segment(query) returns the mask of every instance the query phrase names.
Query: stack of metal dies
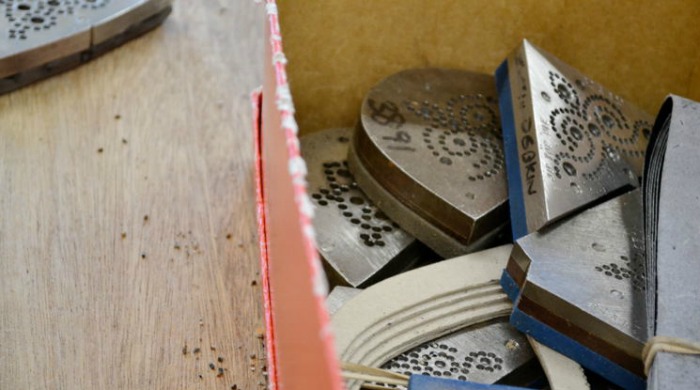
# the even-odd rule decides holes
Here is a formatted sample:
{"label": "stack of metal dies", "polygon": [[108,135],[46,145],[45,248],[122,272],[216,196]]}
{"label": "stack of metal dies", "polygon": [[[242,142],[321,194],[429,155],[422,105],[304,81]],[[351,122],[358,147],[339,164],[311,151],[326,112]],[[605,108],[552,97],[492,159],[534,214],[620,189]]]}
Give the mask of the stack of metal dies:
{"label": "stack of metal dies", "polygon": [[643,209],[639,187],[646,148],[651,132],[651,117],[546,52],[526,41],[507,58],[496,72],[505,142],[514,248],[502,277],[502,285],[515,304],[511,320],[515,327],[613,383],[627,389],[645,388],[645,377],[641,358],[643,347],[647,339],[645,243],[643,229]]}
{"label": "stack of metal dies", "polygon": [[[697,252],[689,234],[700,219],[695,211],[684,213],[695,186],[676,192],[700,164],[684,167],[700,146],[700,105],[674,96],[668,100],[654,126],[652,117],[528,41],[522,41],[492,76],[454,69],[430,68],[403,70],[380,81],[364,96],[355,126],[314,132],[300,139],[308,170],[308,191],[315,209],[316,240],[333,290],[326,302],[336,331],[339,355],[344,364],[392,371],[394,375],[418,375],[513,386],[578,389],[603,388],[644,389],[647,385],[647,371],[651,370],[650,388],[693,388],[700,357],[669,354],[669,345],[683,345],[683,354],[700,354],[698,327],[679,324],[678,318],[696,325],[698,290],[685,287],[700,275],[700,268],[672,256],[678,245],[686,258]],[[358,376],[347,376],[349,389],[359,389]],[[669,158],[667,150],[680,147],[678,153]],[[381,382],[371,382],[369,388],[383,388]]]}

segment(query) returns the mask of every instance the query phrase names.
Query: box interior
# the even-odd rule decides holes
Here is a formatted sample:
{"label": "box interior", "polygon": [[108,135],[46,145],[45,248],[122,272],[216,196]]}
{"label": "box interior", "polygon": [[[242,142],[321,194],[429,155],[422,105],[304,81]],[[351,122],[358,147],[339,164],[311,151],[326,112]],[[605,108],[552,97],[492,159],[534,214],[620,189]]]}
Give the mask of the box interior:
{"label": "box interior", "polygon": [[279,1],[281,29],[284,37],[284,49],[289,62],[287,69],[296,109],[296,116],[302,134],[338,126],[352,126],[357,120],[361,101],[366,91],[383,78],[402,69],[429,66],[458,68],[491,74],[513,49],[525,38],[556,56],[619,95],[655,116],[666,94],[673,93],[700,101],[700,2],[694,0],[615,2],[600,0],[587,1],[497,0],[386,0],[380,1],[330,0],[321,2],[301,1]]}

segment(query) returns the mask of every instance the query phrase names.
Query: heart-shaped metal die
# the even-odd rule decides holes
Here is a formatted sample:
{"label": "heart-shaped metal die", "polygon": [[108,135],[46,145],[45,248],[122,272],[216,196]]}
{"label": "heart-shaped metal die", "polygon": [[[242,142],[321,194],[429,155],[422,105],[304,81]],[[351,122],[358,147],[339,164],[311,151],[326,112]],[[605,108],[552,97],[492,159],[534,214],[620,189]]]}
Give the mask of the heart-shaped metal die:
{"label": "heart-shaped metal die", "polygon": [[401,71],[383,80],[369,91],[362,105],[361,118],[356,130],[348,159],[350,167],[363,189],[373,201],[406,230],[444,257],[451,257],[470,252],[485,246],[497,236],[508,220],[507,192],[500,123],[493,78],[487,75],[452,69],[427,68]]}

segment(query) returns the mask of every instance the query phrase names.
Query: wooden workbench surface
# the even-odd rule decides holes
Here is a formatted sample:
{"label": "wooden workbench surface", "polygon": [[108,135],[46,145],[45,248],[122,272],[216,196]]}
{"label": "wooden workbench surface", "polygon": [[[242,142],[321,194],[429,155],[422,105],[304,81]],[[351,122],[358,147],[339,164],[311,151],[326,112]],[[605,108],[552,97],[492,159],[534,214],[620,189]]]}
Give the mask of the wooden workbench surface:
{"label": "wooden workbench surface", "polygon": [[80,68],[0,98],[0,389],[230,389],[234,387],[245,390],[261,388],[263,361],[261,341],[257,336],[262,325],[261,294],[259,282],[252,168],[253,156],[249,91],[261,82],[263,51],[263,7],[250,1],[175,1],[174,12],[162,27]]}

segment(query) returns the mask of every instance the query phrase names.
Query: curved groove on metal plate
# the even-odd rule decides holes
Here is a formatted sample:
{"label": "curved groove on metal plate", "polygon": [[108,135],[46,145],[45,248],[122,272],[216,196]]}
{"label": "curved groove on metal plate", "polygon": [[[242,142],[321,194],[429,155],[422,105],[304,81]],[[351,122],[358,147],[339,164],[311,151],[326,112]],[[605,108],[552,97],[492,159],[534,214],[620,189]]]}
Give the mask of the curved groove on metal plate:
{"label": "curved groove on metal plate", "polygon": [[[514,281],[519,281],[520,295],[514,310],[519,313],[517,327],[545,345],[569,357],[612,382],[622,386],[637,387],[644,382],[641,361],[642,346],[647,341],[644,247],[641,222],[642,212],[640,190],[634,190],[523,238],[517,241],[506,270]],[[563,336],[568,346],[558,343],[549,330]]]}
{"label": "curved groove on metal plate", "polygon": [[653,118],[635,106],[610,92],[578,71],[525,40],[507,59],[496,73],[503,124],[514,236],[517,239],[583,207],[606,199],[625,190],[638,186]]}
{"label": "curved groove on metal plate", "polygon": [[[538,368],[534,353],[525,336],[510,325],[506,318],[500,318],[485,324],[466,328],[428,342],[404,352],[384,364],[381,368],[410,376],[414,374],[418,375],[437,376],[481,383],[497,383],[521,386],[526,386],[541,379],[542,373]],[[340,287],[336,287],[327,298],[328,312],[335,313],[347,302],[359,294],[362,290]],[[402,385],[395,388],[402,389]]]}
{"label": "curved groove on metal plate", "polygon": [[409,268],[428,254],[429,250],[403,230],[372,203],[359,188],[348,168],[346,159],[352,130],[347,128],[337,128],[309,134],[301,138],[301,149],[308,168],[308,189],[311,199],[315,206],[314,225],[316,233],[317,248],[324,260],[329,276],[334,284],[348,285],[354,287],[366,286],[381,279]]}
{"label": "curved groove on metal plate", "polygon": [[[427,266],[395,276],[368,288],[347,303],[333,316],[332,323],[336,338],[336,345],[340,360],[369,366],[378,367],[404,352],[429,341],[464,328],[506,316],[511,312],[512,306],[498,284],[498,277],[508,258],[512,244],[499,247]],[[351,390],[357,390],[360,384],[354,380],[347,387]]]}
{"label": "curved groove on metal plate", "polygon": [[172,0],[0,0],[0,65],[0,92],[6,92],[51,75],[71,68],[150,30],[160,24],[170,12]]}
{"label": "curved groove on metal plate", "polygon": [[[646,166],[644,188],[647,243],[647,264],[650,276],[647,286],[650,292],[647,304],[649,327],[653,335],[675,338],[696,343],[700,342],[700,299],[700,265],[697,260],[700,245],[697,234],[700,215],[697,205],[700,188],[700,132],[700,103],[676,96],[670,96],[663,105],[655,126]],[[662,352],[654,357],[648,382],[648,389],[697,389],[700,385],[700,357]]]}
{"label": "curved groove on metal plate", "polygon": [[[390,197],[374,199],[376,203],[392,203],[399,202],[419,217],[402,227],[437,252],[449,256],[465,253],[463,248],[476,249],[473,245],[487,236],[492,236],[508,222],[506,178],[499,117],[495,96],[494,81],[492,76],[457,70],[428,68],[402,71],[385,79],[369,91],[362,105],[360,122],[354,136],[350,159],[363,168],[355,172],[356,176],[369,175],[368,183],[377,183]],[[455,249],[445,248],[445,240],[435,240],[432,231],[438,229],[455,243]],[[402,217],[396,213],[390,215],[396,220]],[[386,212],[390,214],[395,207],[387,207]],[[366,188],[367,193],[377,193]]]}

